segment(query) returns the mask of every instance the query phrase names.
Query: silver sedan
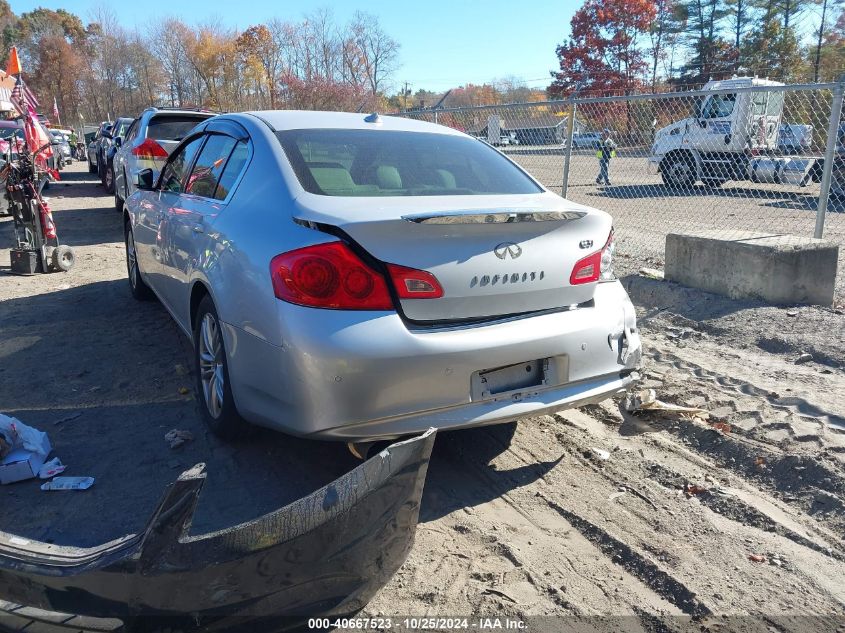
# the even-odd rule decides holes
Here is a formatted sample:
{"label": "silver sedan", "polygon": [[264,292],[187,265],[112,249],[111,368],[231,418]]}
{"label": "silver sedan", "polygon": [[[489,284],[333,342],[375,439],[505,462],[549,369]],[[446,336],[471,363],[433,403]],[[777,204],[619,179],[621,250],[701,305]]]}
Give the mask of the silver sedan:
{"label": "silver sedan", "polygon": [[634,307],[612,270],[613,223],[606,213],[561,199],[491,146],[450,128],[389,116],[313,112],[269,111],[221,115],[199,124],[172,153],[160,174],[144,170],[124,207],[127,262],[131,293],[140,300],[156,295],[193,342],[197,383],[209,427],[224,438],[239,434],[247,421],[304,437],[352,441],[393,438],[434,427],[450,429],[492,424],[596,402],[626,390],[641,359]]}

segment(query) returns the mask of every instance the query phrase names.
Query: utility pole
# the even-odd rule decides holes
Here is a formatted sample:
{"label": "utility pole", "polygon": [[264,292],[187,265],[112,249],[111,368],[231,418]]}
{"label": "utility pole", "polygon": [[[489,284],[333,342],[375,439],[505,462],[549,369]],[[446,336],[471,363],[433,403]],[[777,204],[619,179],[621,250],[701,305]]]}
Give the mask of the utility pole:
{"label": "utility pole", "polygon": [[403,101],[403,108],[406,112],[408,109],[408,99],[411,93],[409,84],[408,80],[404,82],[404,87],[402,91]]}

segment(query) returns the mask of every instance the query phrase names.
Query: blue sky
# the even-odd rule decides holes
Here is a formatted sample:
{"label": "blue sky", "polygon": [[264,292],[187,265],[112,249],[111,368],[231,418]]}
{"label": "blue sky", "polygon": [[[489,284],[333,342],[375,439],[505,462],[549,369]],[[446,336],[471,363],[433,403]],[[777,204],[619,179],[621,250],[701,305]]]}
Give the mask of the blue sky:
{"label": "blue sky", "polygon": [[[237,0],[223,3],[198,0],[144,0],[137,2],[123,0],[112,5],[124,27],[142,26],[159,14],[179,16],[189,22],[200,22],[212,16],[219,17],[223,23],[241,29],[274,16],[294,20],[319,7],[332,7],[339,23],[359,9],[378,15],[383,26],[402,46],[400,56],[401,65],[395,77],[397,83],[408,81],[412,90],[423,88],[436,91],[467,83],[481,83],[506,76],[518,76],[534,87],[544,87],[550,82],[548,72],[556,67],[555,48],[569,32],[569,20],[580,4],[580,0],[532,0],[525,2],[510,0],[420,0],[413,1],[377,0],[329,3],[324,0],[289,0],[283,3],[266,0]],[[11,8],[18,14],[40,6],[54,9],[63,8],[79,15],[86,22],[94,6],[102,6],[89,0],[35,1],[11,1]]]}

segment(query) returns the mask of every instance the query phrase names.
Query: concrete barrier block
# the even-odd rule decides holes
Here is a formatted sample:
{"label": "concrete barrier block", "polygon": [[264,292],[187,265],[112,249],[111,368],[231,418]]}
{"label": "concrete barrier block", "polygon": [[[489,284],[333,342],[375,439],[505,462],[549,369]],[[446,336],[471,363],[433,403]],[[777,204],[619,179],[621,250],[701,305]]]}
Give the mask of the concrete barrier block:
{"label": "concrete barrier block", "polygon": [[715,230],[668,234],[666,239],[665,260],[665,279],[736,299],[745,298],[759,299],[774,304],[811,304],[829,306],[833,303],[838,257],[838,246],[830,241],[792,235],[745,231],[726,231]]}

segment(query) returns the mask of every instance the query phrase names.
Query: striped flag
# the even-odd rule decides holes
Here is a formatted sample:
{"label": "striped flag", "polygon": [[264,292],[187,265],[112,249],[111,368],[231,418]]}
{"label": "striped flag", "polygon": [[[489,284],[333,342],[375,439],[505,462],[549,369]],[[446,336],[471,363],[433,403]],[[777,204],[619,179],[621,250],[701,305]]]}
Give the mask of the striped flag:
{"label": "striped flag", "polygon": [[61,121],[58,107],[57,102],[55,97],[54,96],[53,111],[53,115],[57,121],[59,125],[61,125]]}
{"label": "striped flag", "polygon": [[35,109],[38,103],[31,91],[27,88],[19,74],[11,94],[11,100],[13,104],[20,113],[24,123],[24,130],[26,142],[29,149],[33,153],[45,145],[49,146],[36,157],[36,163],[46,170],[46,158],[52,155],[52,149],[49,145],[51,140],[39,121]]}

